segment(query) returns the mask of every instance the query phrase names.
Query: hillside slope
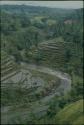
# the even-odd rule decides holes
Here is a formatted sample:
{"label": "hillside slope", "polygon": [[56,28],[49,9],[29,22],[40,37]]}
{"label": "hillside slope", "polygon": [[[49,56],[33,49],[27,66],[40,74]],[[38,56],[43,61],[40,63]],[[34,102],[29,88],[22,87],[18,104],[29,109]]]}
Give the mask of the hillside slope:
{"label": "hillside slope", "polygon": [[62,110],[55,116],[55,121],[60,124],[67,124],[70,125],[68,124],[75,125],[83,125],[84,121],[83,120],[83,100],[80,100],[67,106]]}
{"label": "hillside slope", "polygon": [[55,113],[53,117],[46,116],[42,118],[44,119],[41,119],[33,122],[36,122],[34,123],[44,124],[48,124],[63,125],[83,125],[84,121],[83,120],[84,116],[83,118],[83,100],[78,100],[80,101],[77,101],[68,105],[67,105],[62,109],[60,111],[59,110],[57,114]]}

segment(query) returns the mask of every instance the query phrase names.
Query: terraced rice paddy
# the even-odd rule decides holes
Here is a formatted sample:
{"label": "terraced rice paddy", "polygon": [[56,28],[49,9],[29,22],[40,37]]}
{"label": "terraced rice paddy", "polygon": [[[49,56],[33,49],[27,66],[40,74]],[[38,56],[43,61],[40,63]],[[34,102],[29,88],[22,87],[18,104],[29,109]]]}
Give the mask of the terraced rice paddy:
{"label": "terraced rice paddy", "polygon": [[47,43],[42,43],[39,48],[43,53],[43,61],[45,65],[45,61],[49,60],[51,63],[53,59],[55,61],[53,63],[56,65],[60,63],[58,62],[62,62],[59,64],[62,64],[63,65],[65,61],[64,58],[64,51],[65,53],[64,49],[65,51],[65,46],[64,42],[61,42],[60,40],[60,43],[58,39],[56,43],[55,39],[52,43],[52,41],[45,42]]}
{"label": "terraced rice paddy", "polygon": [[5,83],[5,79],[7,81],[9,78],[15,75],[19,72],[19,68],[18,67],[16,63],[15,65],[13,58],[8,56],[5,52],[1,52],[2,56],[1,54],[1,83]]}
{"label": "terraced rice paddy", "polygon": [[0,62],[1,68],[1,124],[7,125],[14,124],[21,124],[25,125],[34,124],[56,124],[63,125],[61,124],[68,125],[83,125],[83,99],[82,101],[83,93],[82,95],[83,89],[83,75],[82,71],[83,67],[83,38],[82,40],[83,32],[83,10],[82,5],[76,9],[75,6],[71,7],[70,9],[53,7],[46,6],[33,6],[33,3],[28,5],[18,5],[17,1],[15,5],[13,5],[8,2],[8,4],[3,3],[0,5],[1,13],[0,18],[2,22],[0,27],[1,29],[1,64]]}
{"label": "terraced rice paddy", "polygon": [[[2,52],[1,59],[2,59],[1,64],[1,84],[2,92],[1,96],[2,108],[2,115],[1,119],[3,124],[7,124],[8,123],[10,124],[15,122],[15,123],[19,122],[20,123],[19,119],[23,119],[22,120],[21,124],[26,118],[27,120],[30,118],[32,111],[37,117],[39,116],[39,117],[43,116],[47,111],[48,107],[48,102],[52,100],[52,98],[56,95],[60,96],[60,93],[65,93],[71,89],[71,83],[70,78],[66,75],[68,74],[64,74],[58,71],[57,72],[51,69],[45,67],[33,65],[26,64],[24,63],[19,66],[15,63],[13,58],[9,56],[4,52]],[[21,108],[24,107],[26,108]],[[40,116],[39,115],[40,114]]]}
{"label": "terraced rice paddy", "polygon": [[[60,38],[57,38],[52,40],[51,40],[40,43],[38,48],[38,52],[36,51],[34,52],[35,54],[40,53],[41,58],[40,63],[45,66],[56,67],[54,68],[60,69],[61,66],[61,68],[65,65],[66,59],[66,52],[67,54],[66,50],[68,49],[69,51],[71,47],[72,49],[72,51],[71,56],[72,54],[71,60],[74,60],[72,59],[77,58],[76,51],[77,51],[76,48],[75,44],[70,43],[70,42],[68,43],[62,40],[64,39]],[[53,63],[52,61],[53,59]]]}

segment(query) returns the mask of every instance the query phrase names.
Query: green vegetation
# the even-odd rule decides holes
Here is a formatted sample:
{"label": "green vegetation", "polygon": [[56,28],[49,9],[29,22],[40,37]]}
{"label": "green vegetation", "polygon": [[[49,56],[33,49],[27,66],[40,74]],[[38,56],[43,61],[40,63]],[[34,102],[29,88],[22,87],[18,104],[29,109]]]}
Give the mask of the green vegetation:
{"label": "green vegetation", "polygon": [[67,105],[64,107],[65,108],[60,111],[55,115],[55,114],[54,112],[54,117],[53,118],[49,117],[51,118],[47,117],[41,120],[37,120],[39,121],[36,123],[43,124],[57,124],[61,125],[62,124],[67,125],[65,124],[71,125],[75,125],[80,124],[78,125],[83,125],[83,100],[79,100],[79,101],[72,103],[67,106]]}
{"label": "green vegetation", "polygon": [[[60,124],[69,125],[83,125],[83,105],[82,107],[83,102],[82,97],[83,99],[83,9],[58,9],[54,8],[40,7],[21,5],[0,5],[1,13],[0,17],[1,19],[1,26],[0,24],[1,32],[0,30],[1,36],[1,68],[1,93],[2,119],[2,123],[7,124],[31,124],[29,123],[38,124],[55,124],[62,125]],[[68,84],[71,77],[71,88],[69,92],[64,93],[63,90],[59,89],[61,85],[65,85],[65,88],[67,88],[66,83]],[[70,77],[66,76],[64,72],[68,73]],[[57,71],[58,76],[55,74],[57,73],[53,71]],[[59,70],[61,71],[61,76],[59,71]],[[51,68],[53,70],[48,70]]]}
{"label": "green vegetation", "polygon": [[65,124],[63,123],[67,124],[71,124],[75,125],[78,124],[83,125],[83,100],[80,100],[67,106],[55,116],[57,118],[55,119],[58,124]]}

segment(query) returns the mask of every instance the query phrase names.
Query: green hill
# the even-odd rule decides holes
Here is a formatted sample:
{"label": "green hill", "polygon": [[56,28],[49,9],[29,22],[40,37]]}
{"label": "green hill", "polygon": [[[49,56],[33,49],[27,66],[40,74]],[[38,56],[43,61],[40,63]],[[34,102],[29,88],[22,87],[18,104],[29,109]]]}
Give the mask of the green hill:
{"label": "green hill", "polygon": [[68,105],[67,105],[62,109],[60,111],[59,110],[57,114],[52,117],[47,117],[49,116],[42,117],[44,118],[36,121],[34,120],[35,123],[44,124],[48,124],[63,125],[83,125],[84,121],[83,120],[83,100],[78,100],[80,101],[77,101]]}
{"label": "green hill", "polygon": [[79,100],[79,101],[73,103],[67,106],[65,106],[65,108],[58,113],[55,117],[55,119],[56,123],[61,124],[66,124],[70,125],[68,124],[73,125],[83,125],[84,124],[83,117],[83,100]]}

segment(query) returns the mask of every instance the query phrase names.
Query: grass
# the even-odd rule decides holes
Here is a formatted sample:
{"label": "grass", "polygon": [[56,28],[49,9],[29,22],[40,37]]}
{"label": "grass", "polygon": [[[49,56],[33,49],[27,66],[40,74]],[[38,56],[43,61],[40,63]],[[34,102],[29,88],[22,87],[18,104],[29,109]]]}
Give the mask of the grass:
{"label": "grass", "polygon": [[73,103],[67,106],[56,115],[55,118],[56,123],[63,124],[71,124],[71,125],[75,124],[76,125],[75,123],[79,124],[77,125],[82,125],[83,123],[83,100],[79,100],[79,101]]}
{"label": "grass", "polygon": [[51,26],[54,24],[56,24],[56,21],[52,19],[48,19],[47,22],[48,25]]}
{"label": "grass", "polygon": [[49,118],[46,114],[46,116],[40,119],[34,120],[34,123],[37,124],[48,124],[63,125],[83,125],[83,100],[79,100],[79,101],[72,103],[68,105],[67,105],[62,109],[55,115],[51,118],[52,117]]}

